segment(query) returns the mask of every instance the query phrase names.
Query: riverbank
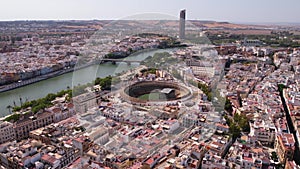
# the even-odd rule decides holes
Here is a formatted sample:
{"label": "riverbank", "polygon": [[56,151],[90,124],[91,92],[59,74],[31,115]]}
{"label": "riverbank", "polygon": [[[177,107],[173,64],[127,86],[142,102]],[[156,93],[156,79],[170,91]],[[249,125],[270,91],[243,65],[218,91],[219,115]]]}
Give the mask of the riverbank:
{"label": "riverbank", "polygon": [[[0,92],[0,118],[9,114],[9,110],[6,106],[20,106],[20,103],[23,102],[34,100],[41,98],[45,96],[49,93],[54,93],[58,92],[62,90],[66,90],[69,86],[71,88],[74,86],[80,85],[92,82],[95,78],[100,77],[105,77],[110,75],[114,75],[131,69],[134,70],[139,66],[139,63],[135,63],[129,64],[121,62],[117,62],[116,65],[109,63],[104,63],[100,65],[94,64],[85,68],[80,69],[76,68],[76,70],[72,72],[70,68],[70,72],[59,75],[53,77],[20,87],[4,92]],[[153,55],[158,52],[171,52],[177,49],[155,49],[153,50],[146,50],[134,54],[128,57],[128,60],[134,60],[141,61],[148,57]]]}
{"label": "riverbank", "polygon": [[[75,65],[74,67],[67,68],[53,72],[43,75],[38,76],[36,77],[21,81],[22,82],[16,82],[9,84],[1,86],[0,87],[0,93],[1,93],[15,89],[28,85],[39,82],[45,80],[62,75],[67,73],[85,68],[93,65],[102,64],[101,59],[82,65],[78,66]],[[136,51],[125,57],[119,59],[124,59],[132,55],[137,55],[145,52],[149,52],[157,50],[160,50],[160,48],[147,48],[149,49],[144,49]],[[166,49],[179,48],[177,47],[179,46],[171,46],[168,48],[163,48]],[[182,45],[178,47],[183,47],[183,45]]]}
{"label": "riverbank", "polygon": [[53,72],[52,72],[48,74],[38,76],[34,78],[29,78],[31,79],[24,80],[20,82],[16,82],[6,85],[1,86],[0,89],[0,93],[12,90],[18,88],[35,83],[45,80],[55,77],[71,72],[81,69],[97,64],[96,62],[92,62],[81,66],[75,67],[77,66],[73,67],[67,68]]}
{"label": "riverbank", "polygon": [[[43,75],[33,78],[26,80],[24,80],[20,82],[16,82],[6,85],[0,87],[0,93],[3,92],[9,91],[14,89],[28,85],[44,80],[61,75],[72,71],[74,70],[71,68],[67,70],[62,70],[53,72],[48,74]],[[71,69],[73,70],[70,70]]]}

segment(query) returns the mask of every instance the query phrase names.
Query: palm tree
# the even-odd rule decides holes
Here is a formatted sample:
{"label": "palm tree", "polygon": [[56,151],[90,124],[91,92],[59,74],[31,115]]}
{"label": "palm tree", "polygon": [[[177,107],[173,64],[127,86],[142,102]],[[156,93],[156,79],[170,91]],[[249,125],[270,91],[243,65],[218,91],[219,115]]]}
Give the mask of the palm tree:
{"label": "palm tree", "polygon": [[10,114],[11,114],[11,110],[12,106],[10,105],[9,104],[6,108],[8,109]]}
{"label": "palm tree", "polygon": [[21,107],[23,105],[22,98],[21,97],[19,98],[20,100]]}

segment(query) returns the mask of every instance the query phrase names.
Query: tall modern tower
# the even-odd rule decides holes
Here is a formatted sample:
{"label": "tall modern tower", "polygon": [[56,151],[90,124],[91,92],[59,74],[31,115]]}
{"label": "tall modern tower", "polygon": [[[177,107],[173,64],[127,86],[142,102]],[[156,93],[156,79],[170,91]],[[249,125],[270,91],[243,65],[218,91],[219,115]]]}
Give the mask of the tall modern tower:
{"label": "tall modern tower", "polygon": [[181,10],[180,13],[179,28],[179,38],[181,39],[185,39],[185,22],[186,14],[186,10],[184,9],[185,10]]}

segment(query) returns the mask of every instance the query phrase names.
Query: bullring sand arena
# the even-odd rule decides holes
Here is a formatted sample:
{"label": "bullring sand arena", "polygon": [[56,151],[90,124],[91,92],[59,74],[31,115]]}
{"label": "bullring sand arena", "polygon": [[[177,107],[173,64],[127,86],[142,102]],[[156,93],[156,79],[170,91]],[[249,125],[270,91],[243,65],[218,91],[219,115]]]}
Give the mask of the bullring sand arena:
{"label": "bullring sand arena", "polygon": [[140,81],[125,87],[121,90],[121,98],[125,101],[132,103],[130,104],[141,105],[153,105],[170,104],[175,103],[179,101],[183,101],[189,99],[192,95],[192,93],[190,89],[184,86],[179,83],[175,83],[172,81]]}

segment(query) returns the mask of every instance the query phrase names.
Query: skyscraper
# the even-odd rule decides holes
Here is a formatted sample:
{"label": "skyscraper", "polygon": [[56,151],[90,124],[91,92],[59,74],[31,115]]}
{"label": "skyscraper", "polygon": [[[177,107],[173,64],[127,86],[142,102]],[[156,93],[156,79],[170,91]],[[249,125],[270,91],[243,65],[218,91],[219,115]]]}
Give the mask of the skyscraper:
{"label": "skyscraper", "polygon": [[185,22],[186,14],[186,10],[184,9],[185,10],[181,10],[180,13],[179,28],[179,37],[180,39],[184,39],[185,37]]}

